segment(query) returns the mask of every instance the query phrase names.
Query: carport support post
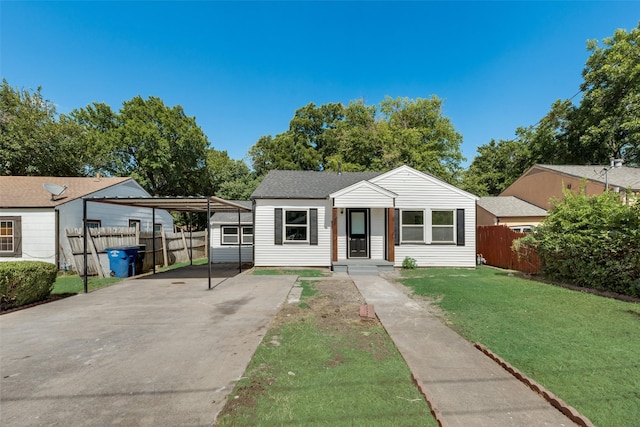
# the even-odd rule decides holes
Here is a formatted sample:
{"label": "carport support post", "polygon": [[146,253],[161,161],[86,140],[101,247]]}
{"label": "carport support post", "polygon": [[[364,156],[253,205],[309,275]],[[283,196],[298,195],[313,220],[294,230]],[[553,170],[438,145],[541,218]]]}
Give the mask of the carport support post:
{"label": "carport support post", "polygon": [[155,208],[152,208],[152,256],[153,270],[153,274],[156,274],[156,252],[155,231]]}
{"label": "carport support post", "polygon": [[242,270],[242,258],[241,260],[242,254],[242,235],[241,218],[241,214],[240,209],[237,209],[238,219],[238,250],[239,260],[238,258],[239,266],[239,271],[241,274]]}
{"label": "carport support post", "polygon": [[192,222],[192,221],[193,211],[189,212],[189,246],[190,244],[189,251],[190,265],[193,265],[193,252],[192,231],[192,227],[193,229]]}
{"label": "carport support post", "polygon": [[208,289],[211,290],[211,269],[210,248],[211,242],[210,231],[210,227],[211,223],[210,218],[211,217],[210,212],[210,196],[207,199],[207,234],[205,250],[207,258],[208,268]]}
{"label": "carport support post", "polygon": [[87,246],[88,238],[87,234],[88,230],[87,223],[87,200],[83,198],[83,244],[84,248],[83,252],[84,274],[83,282],[84,288],[84,293],[88,293],[88,264],[87,266],[88,261]]}

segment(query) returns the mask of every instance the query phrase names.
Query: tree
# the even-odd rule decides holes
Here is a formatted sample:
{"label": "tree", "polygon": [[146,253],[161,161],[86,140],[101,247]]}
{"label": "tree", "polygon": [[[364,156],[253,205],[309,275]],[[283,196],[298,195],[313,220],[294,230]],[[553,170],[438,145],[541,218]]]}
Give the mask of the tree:
{"label": "tree", "polygon": [[613,36],[603,40],[600,45],[595,39],[588,42],[588,49],[591,53],[583,72],[584,81],[580,88],[584,93],[579,109],[583,111],[584,119],[581,128],[581,142],[600,147],[605,161],[608,156],[625,159],[628,164],[640,166],[640,25],[629,32],[622,29],[616,30]]}
{"label": "tree", "polygon": [[181,106],[167,107],[160,98],[150,97],[146,100],[137,96],[124,103],[119,113],[114,113],[109,106],[101,103],[95,103],[82,110],[73,111],[72,116],[84,129],[83,138],[86,143],[94,146],[95,162],[92,167],[109,175],[134,177],[151,195],[175,196],[201,194],[207,194],[209,184],[206,171],[206,159],[209,143],[205,135],[192,117],[187,116]]}
{"label": "tree", "polygon": [[43,98],[40,87],[35,91],[12,88],[4,78],[0,90],[0,174],[5,175],[68,176],[82,176],[86,174],[87,152],[79,137],[82,130],[69,117],[57,114],[54,104]]}
{"label": "tree", "polygon": [[[487,144],[478,147],[478,156],[475,157],[470,166],[463,174],[462,188],[474,194],[481,196],[497,196],[526,171],[530,163],[530,155],[527,144],[520,138],[512,140],[492,140]],[[526,131],[521,128],[521,132]]]}
{"label": "tree", "polygon": [[352,101],[346,108],[341,104],[331,103],[317,107],[312,103],[296,111],[288,130],[274,137],[262,136],[249,152],[254,170],[260,176],[273,169],[330,170],[387,170],[403,164],[431,173],[451,182],[456,180],[460,170],[460,163],[463,159],[460,150],[462,138],[448,119],[442,115],[442,101],[435,96],[428,99],[386,98],[377,106],[366,106],[363,101]]}
{"label": "tree", "polygon": [[255,189],[259,182],[244,161],[231,159],[228,155],[226,151],[220,151],[209,148],[207,156],[207,168],[209,175],[210,188],[213,190],[213,195],[224,199],[233,200],[248,200],[251,194]]}

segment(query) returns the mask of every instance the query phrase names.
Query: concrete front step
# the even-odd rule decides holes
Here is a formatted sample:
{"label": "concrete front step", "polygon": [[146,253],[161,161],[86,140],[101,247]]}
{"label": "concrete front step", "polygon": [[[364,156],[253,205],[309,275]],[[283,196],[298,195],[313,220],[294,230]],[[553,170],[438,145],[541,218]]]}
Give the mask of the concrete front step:
{"label": "concrete front step", "polygon": [[394,264],[391,262],[383,260],[359,259],[350,259],[348,260],[343,260],[336,262],[334,262],[332,268],[334,272],[348,273],[350,275],[377,275],[382,272],[394,270]]}

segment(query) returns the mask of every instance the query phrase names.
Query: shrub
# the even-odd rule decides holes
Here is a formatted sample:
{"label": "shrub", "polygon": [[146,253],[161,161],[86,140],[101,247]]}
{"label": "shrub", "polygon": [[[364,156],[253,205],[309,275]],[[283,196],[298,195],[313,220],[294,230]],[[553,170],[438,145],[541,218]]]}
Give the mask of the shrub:
{"label": "shrub", "polygon": [[403,261],[402,266],[405,269],[416,269],[417,267],[417,261],[413,258],[406,256]]}
{"label": "shrub", "polygon": [[584,287],[636,296],[640,296],[640,214],[640,204],[628,205],[622,203],[618,194],[607,192],[601,195],[589,196],[582,191],[578,194],[566,190],[563,200],[556,203],[549,215],[535,232],[517,242],[521,246],[531,246],[537,250],[543,265],[543,273],[552,278]]}
{"label": "shrub", "polygon": [[53,288],[57,273],[57,268],[54,264],[37,261],[0,262],[0,310],[4,310],[43,300],[48,298]]}

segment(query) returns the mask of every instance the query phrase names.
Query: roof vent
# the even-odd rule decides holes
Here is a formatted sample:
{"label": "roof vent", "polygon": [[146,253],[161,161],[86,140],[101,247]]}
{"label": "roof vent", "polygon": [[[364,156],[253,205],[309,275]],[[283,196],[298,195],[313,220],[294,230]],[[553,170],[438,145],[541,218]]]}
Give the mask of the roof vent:
{"label": "roof vent", "polygon": [[610,166],[613,168],[617,168],[622,167],[624,162],[623,160],[624,159],[611,157],[610,160]]}
{"label": "roof vent", "polygon": [[51,201],[55,201],[55,197],[58,196],[62,195],[64,192],[68,187],[67,185],[60,186],[60,185],[53,183],[44,183],[43,186],[45,190],[51,194]]}

